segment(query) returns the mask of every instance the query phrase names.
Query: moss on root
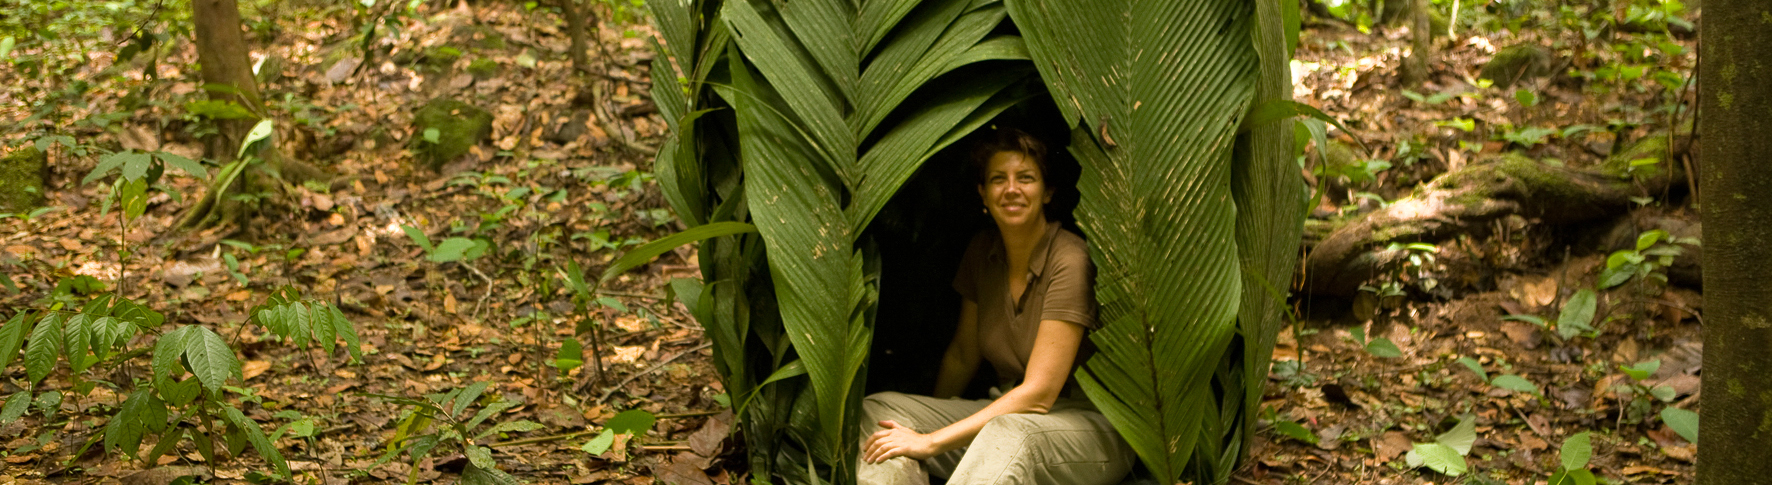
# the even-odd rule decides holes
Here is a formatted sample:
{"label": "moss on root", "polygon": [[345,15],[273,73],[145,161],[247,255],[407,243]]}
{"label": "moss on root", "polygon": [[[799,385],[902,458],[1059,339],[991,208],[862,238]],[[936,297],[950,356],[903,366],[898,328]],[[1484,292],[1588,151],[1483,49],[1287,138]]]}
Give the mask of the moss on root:
{"label": "moss on root", "polygon": [[[492,131],[492,115],[485,110],[461,101],[447,98],[437,98],[427,103],[417,111],[414,120],[413,145],[421,160],[433,169],[438,169],[444,164],[469,152],[470,148],[488,139]],[[437,135],[434,141],[426,133],[434,129]]]}
{"label": "moss on root", "polygon": [[1550,50],[1540,45],[1531,43],[1524,43],[1507,47],[1498,51],[1482,69],[1479,77],[1493,81],[1495,86],[1502,88],[1512,87],[1516,82],[1529,81],[1553,74],[1557,65],[1557,61]]}
{"label": "moss on root", "polygon": [[0,160],[0,211],[9,212],[26,212],[41,206],[45,199],[45,182],[47,174],[47,154],[33,147],[27,147],[13,151]]}

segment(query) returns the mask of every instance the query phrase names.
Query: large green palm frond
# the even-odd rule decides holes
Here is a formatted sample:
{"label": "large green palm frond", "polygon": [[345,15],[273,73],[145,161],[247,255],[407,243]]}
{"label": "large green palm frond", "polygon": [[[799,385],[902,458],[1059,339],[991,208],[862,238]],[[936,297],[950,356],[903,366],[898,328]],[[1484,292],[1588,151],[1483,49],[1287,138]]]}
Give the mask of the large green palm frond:
{"label": "large green palm frond", "polygon": [[[650,3],[663,42],[653,76],[660,81],[678,77],[683,83],[657,82],[653,94],[674,135],[661,147],[657,168],[667,199],[691,225],[727,220],[755,223],[762,247],[744,235],[721,238],[704,243],[702,258],[707,301],[698,303],[715,346],[716,364],[738,404],[747,406],[747,431],[754,462],[765,473],[795,474],[778,438],[792,438],[842,482],[852,476],[860,372],[871,338],[874,289],[870,283],[870,251],[859,235],[895,191],[924,162],[1020,99],[1014,86],[1030,77],[1032,68],[1006,68],[950,80],[941,76],[979,61],[1026,60],[1027,54],[1016,36],[987,37],[1007,16],[996,0],[797,0],[792,2],[663,0]],[[742,267],[766,263],[766,274]],[[767,283],[770,292],[745,288]]]}
{"label": "large green palm frond", "polygon": [[1244,395],[1220,396],[1210,386],[1215,374],[1241,381],[1219,365],[1235,336],[1245,285],[1237,244],[1238,207],[1233,200],[1231,177],[1237,128],[1254,95],[1259,61],[1251,36],[1255,8],[1250,0],[1203,0],[1176,2],[1117,0],[1007,0],[1012,17],[1021,28],[1035,62],[1073,130],[1070,149],[1084,165],[1077,219],[1091,241],[1092,257],[1098,266],[1096,286],[1104,327],[1091,335],[1101,350],[1076,374],[1085,390],[1159,480],[1175,481],[1188,467],[1218,469],[1223,455],[1195,457],[1197,451],[1218,450],[1216,443],[1195,450],[1202,437],[1217,439],[1233,426]]}

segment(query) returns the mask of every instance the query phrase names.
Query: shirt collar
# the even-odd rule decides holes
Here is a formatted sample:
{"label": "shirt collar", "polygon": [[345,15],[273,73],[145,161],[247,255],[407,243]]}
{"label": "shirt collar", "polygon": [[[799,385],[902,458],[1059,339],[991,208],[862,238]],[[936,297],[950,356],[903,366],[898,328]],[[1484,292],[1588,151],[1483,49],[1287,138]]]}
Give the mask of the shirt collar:
{"label": "shirt collar", "polygon": [[[1046,266],[1052,243],[1061,227],[1058,221],[1048,221],[1046,228],[1040,239],[1032,249],[1028,264],[1028,270],[1033,276],[1038,277],[1042,275]],[[997,238],[991,246],[989,255],[991,259],[998,261],[1005,261],[1005,249],[1000,229],[996,234]]]}

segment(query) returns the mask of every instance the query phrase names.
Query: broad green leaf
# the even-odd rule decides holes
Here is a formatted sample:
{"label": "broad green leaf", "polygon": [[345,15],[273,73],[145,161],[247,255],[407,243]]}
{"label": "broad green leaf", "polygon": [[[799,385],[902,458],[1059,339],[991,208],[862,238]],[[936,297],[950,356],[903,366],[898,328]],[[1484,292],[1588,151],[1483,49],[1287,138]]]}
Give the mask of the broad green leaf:
{"label": "broad green leaf", "polygon": [[0,406],[0,425],[8,424],[23,416],[29,407],[32,397],[29,391],[19,391],[8,397],[3,406]]}
{"label": "broad green leaf", "polygon": [[537,422],[526,420],[520,420],[501,423],[492,426],[476,435],[474,439],[479,440],[489,436],[493,436],[502,433],[515,433],[530,432],[546,428],[547,427]]}
{"label": "broad green leaf", "polygon": [[579,367],[583,364],[583,351],[582,346],[576,338],[567,338],[557,352],[552,364],[563,373]]}
{"label": "broad green leaf", "polygon": [[1699,414],[1695,412],[1670,406],[1663,409],[1660,413],[1661,418],[1667,426],[1689,442],[1697,444],[1699,436]]}
{"label": "broad green leaf", "polygon": [[1584,468],[1576,469],[1561,469],[1552,475],[1547,485],[1595,485],[1596,479],[1592,472]]}
{"label": "broad green leaf", "polygon": [[466,429],[473,429],[493,416],[497,415],[522,404],[522,398],[504,400],[491,403],[482,408],[473,418],[468,421],[464,427]]}
{"label": "broad green leaf", "polygon": [[1456,361],[1478,375],[1480,380],[1486,383],[1490,381],[1487,373],[1478,361],[1469,357],[1460,357]]}
{"label": "broad green leaf", "polygon": [[1582,289],[1574,293],[1564,305],[1558,319],[1557,330],[1560,336],[1566,340],[1571,338],[1583,332],[1588,332],[1593,330],[1591,323],[1594,317],[1597,305],[1597,295],[1593,289]]}
{"label": "broad green leaf", "polygon": [[0,40],[0,59],[7,58],[9,57],[11,52],[16,44],[16,40],[14,36],[7,36]]}
{"label": "broad green leaf", "polygon": [[1627,374],[1633,381],[1641,381],[1648,378],[1659,370],[1661,363],[1660,359],[1652,359],[1652,360],[1640,362],[1628,366],[1620,364],[1619,369]]}
{"label": "broad green leaf", "polygon": [[581,450],[592,455],[600,455],[608,451],[613,444],[616,433],[606,428],[601,433],[581,446]]}
{"label": "broad green leaf", "polygon": [[24,342],[24,337],[36,321],[34,316],[28,312],[20,311],[7,321],[0,325],[0,369],[6,369],[18,354]]}
{"label": "broad green leaf", "polygon": [[1460,455],[1468,455],[1476,439],[1474,416],[1466,415],[1460,418],[1460,422],[1451,430],[1436,436],[1436,443],[1444,445],[1456,451]]}
{"label": "broad green leaf", "polygon": [[462,485],[515,485],[522,483],[513,476],[494,467],[482,467],[470,462],[463,470],[461,480]]}
{"label": "broad green leaf", "polygon": [[1468,465],[1464,457],[1456,450],[1441,443],[1415,443],[1412,450],[1407,453],[1405,458],[1410,467],[1426,466],[1435,471],[1449,476],[1456,477],[1468,472]]}
{"label": "broad green leaf", "polygon": [[27,382],[36,384],[53,371],[57,358],[63,354],[65,342],[63,331],[64,316],[59,313],[52,313],[39,320],[32,330],[28,343],[25,348],[24,361],[27,372]]}
{"label": "broad green leaf", "polygon": [[475,403],[489,386],[491,383],[488,381],[476,381],[461,390],[460,394],[457,395],[453,401],[450,411],[450,415],[460,415],[470,406]]}
{"label": "broad green leaf", "polygon": [[1539,394],[1539,389],[1537,385],[1526,379],[1520,376],[1512,374],[1503,374],[1495,377],[1490,383],[1496,387],[1524,393],[1535,394]]}
{"label": "broad green leaf", "polygon": [[138,218],[145,212],[148,196],[147,191],[148,187],[147,180],[140,178],[131,178],[120,183],[118,192],[121,208],[126,219],[132,220]]}
{"label": "broad green leaf", "polygon": [[1282,420],[1274,423],[1276,431],[1283,435],[1305,443],[1316,445],[1320,439],[1316,435],[1301,425],[1295,422]]}
{"label": "broad green leaf", "polygon": [[263,459],[274,466],[278,477],[292,477],[291,473],[287,463],[274,444],[267,439],[258,423],[248,418],[238,409],[226,404],[220,404],[223,418],[230,424],[244,433],[246,439]]}
{"label": "broad green leaf", "polygon": [[130,151],[116,153],[109,156],[120,162],[120,175],[123,180],[128,181],[144,180],[152,166],[152,155]]}
{"label": "broad green leaf", "polygon": [[1671,402],[1677,395],[1677,391],[1671,387],[1666,385],[1660,385],[1650,388],[1650,394],[1657,399],[1663,402]]}
{"label": "broad green leaf", "polygon": [[166,152],[154,152],[154,156],[158,158],[165,164],[181,170],[194,177],[201,179],[208,180],[209,174],[207,170],[201,163],[182,156]]}
{"label": "broad green leaf", "polygon": [[1196,2],[1185,8],[1153,2],[1069,0],[1040,1],[1010,0],[1005,4],[1073,135],[1068,147],[1082,165],[1077,221],[1091,242],[1102,326],[1090,336],[1100,350],[1076,375],[1086,393],[1162,483],[1177,481],[1212,426],[1222,426],[1200,411],[1212,394],[1210,378],[1237,331],[1244,288],[1231,175],[1237,120],[1252,106],[1260,63],[1253,41],[1253,10],[1247,1],[1219,0]]}
{"label": "broad green leaf", "polygon": [[631,409],[617,414],[604,424],[605,428],[618,433],[641,435],[650,430],[656,419],[651,413],[637,409]]}
{"label": "broad green leaf", "polygon": [[220,393],[228,377],[240,375],[240,364],[233,352],[221,337],[206,327],[198,326],[186,326],[192,329],[185,333],[184,360],[203,387],[213,393]]}
{"label": "broad green leaf", "polygon": [[1627,263],[1620,266],[1614,267],[1609,266],[1603,269],[1596,279],[1596,286],[1600,289],[1608,289],[1622,284],[1629,281],[1637,272],[1639,268],[1637,265]]}
{"label": "broad green leaf", "polygon": [[1366,344],[1365,349],[1371,355],[1382,358],[1398,358],[1403,356],[1401,350],[1389,339],[1380,337],[1373,339]]}
{"label": "broad green leaf", "polygon": [[1520,321],[1522,322],[1531,323],[1540,327],[1548,327],[1548,323],[1542,318],[1534,315],[1516,314],[1511,314],[1502,317],[1502,321]]}
{"label": "broad green leaf", "polygon": [[1560,449],[1560,459],[1564,470],[1570,470],[1585,469],[1592,456],[1592,449],[1589,432],[1584,431],[1576,434],[1565,440]]}
{"label": "broad green leaf", "polygon": [[496,468],[496,464],[491,455],[490,450],[484,447],[471,445],[463,447],[464,454],[466,455],[474,467],[483,469]]}
{"label": "broad green leaf", "polygon": [[614,260],[599,279],[599,284],[633,268],[645,263],[658,256],[689,243],[711,238],[755,232],[757,228],[750,224],[735,222],[717,222],[688,229],[642,245],[631,250]]}
{"label": "broad green leaf", "polygon": [[128,159],[124,157],[125,153],[114,153],[99,157],[98,163],[93,170],[88,173],[81,181],[82,184],[88,184],[103,177],[124,164]]}
{"label": "broad green leaf", "polygon": [[474,246],[473,240],[457,237],[451,237],[442,241],[436,246],[435,251],[429,254],[428,260],[438,263],[457,262],[465,259],[465,253]]}
{"label": "broad green leaf", "polygon": [[109,452],[121,450],[128,456],[133,458],[137,455],[146,430],[141,421],[141,416],[148,394],[145,390],[135,392],[121,404],[117,412],[106,425],[103,440],[104,449]]}
{"label": "broad green leaf", "polygon": [[412,226],[401,226],[403,232],[413,241],[428,253],[434,253],[435,249],[432,243],[422,230]]}
{"label": "broad green leaf", "polygon": [[248,133],[242,142],[237,154],[235,158],[244,158],[248,150],[257,142],[268,138],[273,134],[274,123],[272,119],[267,118],[258,121]]}

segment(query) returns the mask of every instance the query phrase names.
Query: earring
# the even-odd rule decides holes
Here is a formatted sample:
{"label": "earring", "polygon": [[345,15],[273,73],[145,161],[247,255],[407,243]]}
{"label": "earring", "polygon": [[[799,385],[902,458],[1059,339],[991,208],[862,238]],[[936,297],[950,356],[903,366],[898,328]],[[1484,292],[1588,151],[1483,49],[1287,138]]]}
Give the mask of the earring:
{"label": "earring", "polygon": [[988,207],[985,207],[981,208],[981,213],[987,215],[989,214]]}

